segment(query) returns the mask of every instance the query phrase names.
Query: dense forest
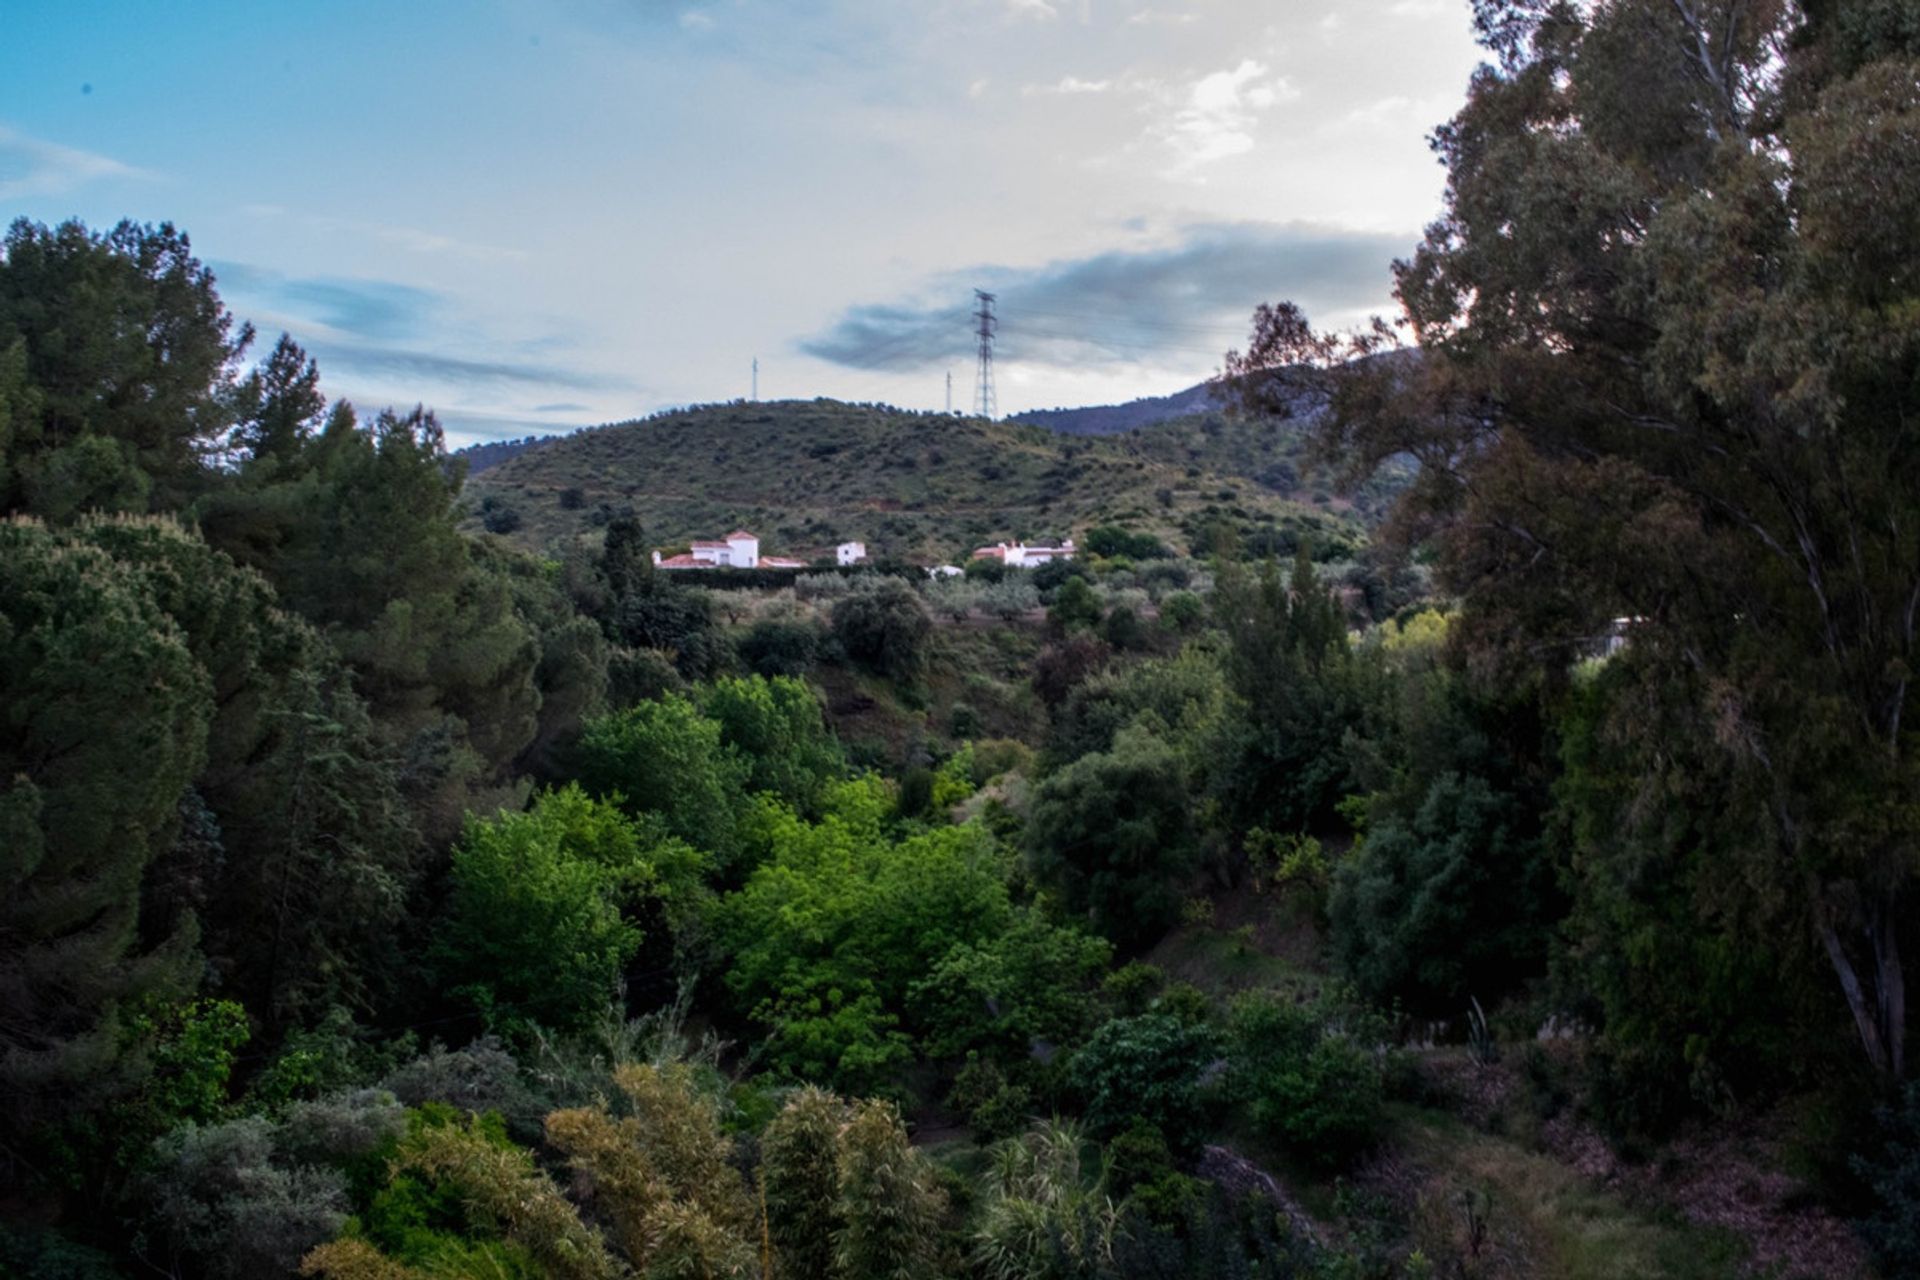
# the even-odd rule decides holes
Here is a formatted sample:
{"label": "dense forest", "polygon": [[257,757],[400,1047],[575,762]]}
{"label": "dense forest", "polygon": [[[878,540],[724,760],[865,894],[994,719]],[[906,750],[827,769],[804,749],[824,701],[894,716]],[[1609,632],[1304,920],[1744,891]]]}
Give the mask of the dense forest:
{"label": "dense forest", "polygon": [[1449,173],[1446,213],[1396,273],[1406,326],[1330,336],[1278,303],[1227,365],[1238,431],[1311,429],[1313,464],[1357,487],[1399,476],[1386,522],[1329,552],[1300,524],[1284,545],[1217,522],[1185,539],[1120,511],[1072,522],[1084,554],[1034,571],[824,572],[706,587],[652,571],[656,530],[615,502],[590,527],[490,532],[432,415],[329,400],[317,364],[287,335],[263,351],[175,227],[13,224],[0,261],[0,1274],[35,1276],[1002,1278],[1920,1275],[1920,1087],[1910,1082],[1906,996],[1920,804],[1906,716],[1920,605],[1920,267],[1920,16],[1908,3],[1474,2],[1489,60],[1435,146]]}

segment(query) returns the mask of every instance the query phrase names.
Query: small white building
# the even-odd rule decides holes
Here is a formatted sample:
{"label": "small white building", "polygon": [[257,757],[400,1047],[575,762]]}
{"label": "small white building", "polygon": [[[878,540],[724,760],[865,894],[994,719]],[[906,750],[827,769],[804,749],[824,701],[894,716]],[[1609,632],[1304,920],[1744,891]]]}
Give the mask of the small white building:
{"label": "small white building", "polygon": [[927,567],[926,571],[930,578],[938,579],[959,577],[964,575],[964,571],[961,567],[949,564]]}
{"label": "small white building", "polygon": [[659,551],[653,552],[653,563],[658,568],[670,571],[721,568],[758,568],[797,569],[805,567],[805,561],[761,555],[758,536],[744,530],[736,530],[719,541],[692,541],[688,553],[663,558]]}
{"label": "small white building", "polygon": [[850,541],[839,544],[836,550],[837,563],[841,566],[850,566],[864,562],[867,558],[867,550],[865,544],[859,541]]}
{"label": "small white building", "polygon": [[1074,543],[1070,537],[1057,546],[1027,545],[1020,542],[1002,543],[976,549],[971,557],[976,560],[997,560],[1011,568],[1031,568],[1057,560],[1072,560],[1077,552]]}

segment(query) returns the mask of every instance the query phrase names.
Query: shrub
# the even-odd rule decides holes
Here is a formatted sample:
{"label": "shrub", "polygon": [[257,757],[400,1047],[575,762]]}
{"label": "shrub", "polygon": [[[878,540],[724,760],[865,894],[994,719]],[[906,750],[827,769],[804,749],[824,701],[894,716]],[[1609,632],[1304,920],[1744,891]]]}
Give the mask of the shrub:
{"label": "shrub", "polygon": [[932,623],[926,608],[912,588],[898,579],[886,578],[874,589],[845,597],[835,605],[832,615],[833,632],[849,658],[884,676],[903,682],[915,680],[924,672]]}
{"label": "shrub", "polygon": [[754,624],[735,646],[738,655],[752,670],[763,676],[803,676],[812,665],[819,653],[821,636],[819,627],[794,619],[765,619]]}
{"label": "shrub", "polygon": [[691,700],[676,694],[655,701],[640,703],[587,722],[576,750],[579,781],[598,797],[617,797],[627,813],[659,813],[670,833],[726,863],[736,849],[736,823],[752,766],[724,743],[721,723],[703,715]]}
{"label": "shrub", "polygon": [[1876,1114],[1883,1145],[1872,1158],[1856,1158],[1853,1171],[1867,1184],[1874,1208],[1860,1221],[1860,1233],[1874,1252],[1887,1280],[1913,1280],[1920,1275],[1920,1083],[1910,1081],[1897,1105],[1883,1108]]}
{"label": "shrub", "polygon": [[1181,761],[1165,743],[1137,726],[1120,731],[1112,752],[1086,755],[1047,778],[1034,793],[1027,831],[1028,860],[1037,879],[1058,889],[1064,908],[1089,920],[1097,931],[1121,945],[1149,945],[1177,919],[1182,884],[1195,868],[1197,850],[1190,822],[1192,799]]}
{"label": "shrub", "polygon": [[1071,1085],[1085,1101],[1086,1124],[1097,1135],[1116,1134],[1144,1121],[1183,1142],[1197,1141],[1216,1102],[1207,1077],[1219,1055],[1220,1045],[1212,1029],[1186,1023],[1162,1013],[1110,1020],[1074,1055],[1068,1072]]}
{"label": "shrub", "polygon": [[1344,1164],[1373,1143],[1382,1120],[1385,1072],[1374,1021],[1330,1002],[1303,1006],[1274,991],[1246,994],[1234,1003],[1228,1020],[1231,1045],[1230,1072],[1234,1093],[1246,1102],[1253,1121],[1316,1163],[1331,1167]]}
{"label": "shrub", "polygon": [[1048,622],[1058,631],[1069,633],[1090,628],[1100,621],[1102,609],[1097,595],[1084,577],[1075,576],[1068,579],[1055,591],[1048,612]]}
{"label": "shrub", "polygon": [[1199,596],[1189,591],[1178,591],[1166,597],[1160,605],[1160,615],[1163,624],[1171,629],[1184,634],[1196,631],[1204,620],[1206,611],[1204,603]]}

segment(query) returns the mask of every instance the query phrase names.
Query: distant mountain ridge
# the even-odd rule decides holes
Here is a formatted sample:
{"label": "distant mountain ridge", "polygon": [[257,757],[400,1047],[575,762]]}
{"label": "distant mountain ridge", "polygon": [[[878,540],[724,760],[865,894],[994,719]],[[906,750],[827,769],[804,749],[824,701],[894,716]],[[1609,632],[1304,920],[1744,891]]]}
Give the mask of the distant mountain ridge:
{"label": "distant mountain ridge", "polygon": [[1123,404],[1025,411],[1011,416],[1011,420],[1038,426],[1065,435],[1113,435],[1174,419],[1212,411],[1222,407],[1213,383],[1205,382],[1168,396],[1140,398]]}

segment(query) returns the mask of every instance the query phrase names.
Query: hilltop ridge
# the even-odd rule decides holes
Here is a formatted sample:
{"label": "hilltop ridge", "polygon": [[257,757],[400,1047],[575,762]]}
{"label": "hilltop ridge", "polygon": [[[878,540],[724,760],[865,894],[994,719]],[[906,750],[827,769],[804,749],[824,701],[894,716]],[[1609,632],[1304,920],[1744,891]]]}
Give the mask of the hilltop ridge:
{"label": "hilltop ridge", "polygon": [[1020,421],[989,421],[824,400],[715,404],[592,429],[534,444],[471,477],[467,491],[475,519],[535,549],[597,528],[617,513],[631,511],[662,546],[744,525],[759,533],[772,553],[808,556],[857,537],[878,555],[928,560],[961,557],[970,547],[1003,538],[1060,537],[1097,524],[1116,523],[1156,533],[1176,547],[1195,547],[1220,524],[1260,544],[1289,547],[1303,536],[1325,551],[1359,545],[1375,495],[1361,494],[1352,505],[1305,480],[1298,427],[1233,421],[1215,413],[1170,421],[1116,435],[1074,436]]}

